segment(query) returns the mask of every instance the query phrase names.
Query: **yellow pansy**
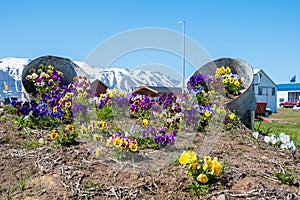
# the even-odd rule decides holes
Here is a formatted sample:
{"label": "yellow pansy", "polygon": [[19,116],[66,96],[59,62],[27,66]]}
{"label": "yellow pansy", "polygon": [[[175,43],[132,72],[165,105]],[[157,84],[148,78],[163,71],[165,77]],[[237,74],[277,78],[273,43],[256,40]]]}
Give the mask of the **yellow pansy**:
{"label": "yellow pansy", "polygon": [[240,86],[240,83],[237,79],[234,83],[236,86]]}
{"label": "yellow pansy", "polygon": [[208,176],[207,178],[206,174],[201,174],[196,178],[198,182],[199,181],[201,183],[207,183],[208,181]]}
{"label": "yellow pansy", "polygon": [[223,83],[226,84],[230,81],[228,79],[227,76],[224,80],[223,78]]}
{"label": "yellow pansy", "polygon": [[226,74],[230,74],[231,72],[230,66],[229,68],[227,65],[225,72],[226,70]]}
{"label": "yellow pansy", "polygon": [[210,117],[211,114],[210,111],[206,110],[204,113],[205,118],[206,117]]}
{"label": "yellow pansy", "polygon": [[52,65],[48,65],[48,69],[52,71],[53,69],[54,71],[54,67]]}
{"label": "yellow pansy", "polygon": [[212,161],[212,170],[211,171],[212,175],[216,176],[220,174],[222,169],[222,165],[219,163],[217,158],[213,158],[215,159]]}
{"label": "yellow pansy", "polygon": [[122,144],[122,139],[118,138],[115,138],[113,142],[113,143],[115,146],[120,148]]}
{"label": "yellow pansy", "polygon": [[211,165],[212,161],[210,156],[204,156],[204,164],[205,162],[208,166],[209,168]]}
{"label": "yellow pansy", "polygon": [[51,140],[55,140],[58,136],[59,133],[58,130],[52,130],[52,132],[50,134],[50,138]]}
{"label": "yellow pansy", "polygon": [[190,166],[193,171],[196,171],[199,166],[200,165],[196,162],[192,162],[192,164]]}
{"label": "yellow pansy", "polygon": [[31,74],[35,73],[36,69],[35,68],[31,68],[29,71],[30,75]]}
{"label": "yellow pansy", "polygon": [[123,138],[122,143],[120,147],[120,148],[125,149],[128,147],[128,142],[125,138],[124,140]]}
{"label": "yellow pansy", "polygon": [[65,106],[66,108],[70,108],[72,105],[73,104],[69,101],[67,102],[65,102]]}
{"label": "yellow pansy", "polygon": [[134,152],[136,152],[138,149],[138,145],[136,143],[132,143],[129,145],[129,149]]}
{"label": "yellow pansy", "polygon": [[46,66],[44,64],[40,64],[39,67],[44,70],[45,68],[46,70]]}
{"label": "yellow pansy", "polygon": [[88,132],[87,128],[85,126],[81,126],[80,133],[84,136],[86,136]]}
{"label": "yellow pansy", "polygon": [[181,155],[179,159],[179,163],[183,165],[186,164],[188,164],[190,161],[190,154],[188,152],[184,151]]}
{"label": "yellow pansy", "polygon": [[149,122],[147,119],[144,119],[142,123],[142,126],[147,126]]}
{"label": "yellow pansy", "polygon": [[73,133],[74,133],[75,130],[73,126],[69,124],[67,126],[66,124],[65,130],[69,131]]}
{"label": "yellow pansy", "polygon": [[195,153],[196,152],[190,151],[188,152],[190,156],[190,162],[192,162],[196,161],[197,157]]}
{"label": "yellow pansy", "polygon": [[233,113],[232,112],[229,116],[229,117],[231,120],[235,118],[235,114]]}
{"label": "yellow pansy", "polygon": [[102,142],[103,138],[102,136],[98,134],[94,134],[93,136],[93,140]]}

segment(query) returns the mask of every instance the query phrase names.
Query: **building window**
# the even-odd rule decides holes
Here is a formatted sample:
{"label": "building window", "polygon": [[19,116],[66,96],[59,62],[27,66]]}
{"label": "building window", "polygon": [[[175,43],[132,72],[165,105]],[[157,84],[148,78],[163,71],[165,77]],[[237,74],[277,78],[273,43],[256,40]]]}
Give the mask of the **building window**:
{"label": "building window", "polygon": [[272,96],[275,96],[275,88],[272,88]]}
{"label": "building window", "polygon": [[279,98],[279,102],[284,102],[284,98]]}
{"label": "building window", "polygon": [[263,87],[259,87],[258,90],[258,95],[262,95]]}

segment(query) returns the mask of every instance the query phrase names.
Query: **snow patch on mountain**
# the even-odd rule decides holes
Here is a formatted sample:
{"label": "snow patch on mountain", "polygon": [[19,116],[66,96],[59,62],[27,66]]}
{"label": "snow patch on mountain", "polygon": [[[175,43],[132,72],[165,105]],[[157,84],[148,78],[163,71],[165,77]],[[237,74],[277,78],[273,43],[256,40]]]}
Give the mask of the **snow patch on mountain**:
{"label": "snow patch on mountain", "polygon": [[130,70],[121,68],[104,68],[90,67],[87,63],[76,61],[75,62],[83,71],[87,73],[91,81],[98,79],[108,86],[109,88],[122,90],[129,91],[136,87],[143,85],[160,86],[171,87],[175,87],[181,82],[178,80],[172,79],[166,75],[162,74],[161,72],[157,72],[145,70],[137,69]]}

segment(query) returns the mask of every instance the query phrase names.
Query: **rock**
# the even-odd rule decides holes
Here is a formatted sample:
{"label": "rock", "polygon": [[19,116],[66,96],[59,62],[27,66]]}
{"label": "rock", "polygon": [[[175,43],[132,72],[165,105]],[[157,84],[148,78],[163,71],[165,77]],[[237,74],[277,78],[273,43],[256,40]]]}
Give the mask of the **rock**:
{"label": "rock", "polygon": [[226,200],[226,198],[225,194],[222,194],[218,196],[217,199],[218,200]]}

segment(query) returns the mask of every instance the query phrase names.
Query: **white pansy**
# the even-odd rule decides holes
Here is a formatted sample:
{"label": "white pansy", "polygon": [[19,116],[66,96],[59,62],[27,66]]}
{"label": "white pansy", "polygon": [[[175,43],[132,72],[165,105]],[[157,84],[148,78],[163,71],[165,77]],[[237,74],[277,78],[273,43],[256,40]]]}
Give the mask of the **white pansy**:
{"label": "white pansy", "polygon": [[280,146],[281,149],[289,149],[289,143],[282,143]]}
{"label": "white pansy", "polygon": [[253,132],[253,136],[256,140],[257,138],[258,140],[259,132]]}
{"label": "white pansy", "polygon": [[265,143],[270,143],[271,139],[271,137],[269,136],[265,136],[264,139]]}
{"label": "white pansy", "polygon": [[[296,149],[296,147],[294,143],[290,138],[290,136],[282,132],[283,133],[279,133],[279,137],[277,139],[274,133],[270,136],[266,136],[265,135],[264,140],[266,143],[270,143],[274,145],[277,143],[279,143],[278,146],[280,143],[280,148],[283,149],[289,149],[293,151],[297,150]],[[257,136],[255,135],[255,131],[253,134],[253,137]]]}
{"label": "white pansy", "polygon": [[283,143],[289,143],[290,141],[290,136],[285,134],[286,133],[280,133],[279,136],[279,140]]}
{"label": "white pansy", "polygon": [[275,134],[272,134],[270,138],[270,142],[274,145],[277,143],[277,137],[276,139]]}
{"label": "white pansy", "polygon": [[282,132],[280,133],[279,134],[279,138],[284,138],[286,134]]}
{"label": "white pansy", "polygon": [[290,144],[290,149],[293,151],[297,150],[296,149],[296,147],[293,141],[291,141]]}

